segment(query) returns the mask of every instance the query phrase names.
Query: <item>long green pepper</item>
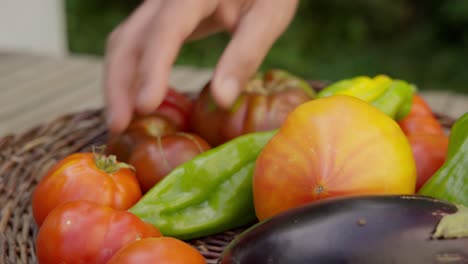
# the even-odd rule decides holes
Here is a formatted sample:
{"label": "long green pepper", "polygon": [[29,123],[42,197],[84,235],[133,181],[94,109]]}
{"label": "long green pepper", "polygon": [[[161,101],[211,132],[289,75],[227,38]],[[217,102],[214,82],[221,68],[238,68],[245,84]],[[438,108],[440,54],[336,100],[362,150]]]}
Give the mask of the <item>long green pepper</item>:
{"label": "long green pepper", "polygon": [[238,137],[222,145],[202,153],[191,160],[177,167],[161,181],[145,194],[139,202],[128,210],[144,221],[152,224],[158,228],[163,235],[186,240],[218,233],[254,222],[256,218],[253,205],[252,182],[252,177],[256,159],[264,147],[276,132],[276,130],[272,131],[252,133]]}

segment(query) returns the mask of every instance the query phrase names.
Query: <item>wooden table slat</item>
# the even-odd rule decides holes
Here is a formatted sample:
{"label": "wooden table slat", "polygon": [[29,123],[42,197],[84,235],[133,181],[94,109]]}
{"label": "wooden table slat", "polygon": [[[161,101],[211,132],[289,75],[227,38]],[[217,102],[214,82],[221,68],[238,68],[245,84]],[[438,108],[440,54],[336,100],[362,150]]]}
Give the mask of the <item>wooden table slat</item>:
{"label": "wooden table slat", "polygon": [[[5,104],[0,104],[0,119],[4,118],[8,118],[16,113],[24,111],[34,111],[35,108],[43,107],[49,101],[59,100],[56,98],[61,94],[72,92],[72,89],[68,88],[75,83],[80,84],[87,81],[99,78],[99,72],[89,69],[89,65],[83,64],[81,65],[75,65],[69,68],[65,67],[66,70],[62,71],[55,71],[44,78],[33,80],[25,86],[28,88],[19,89],[15,89],[7,95],[5,95]],[[73,88],[77,89],[75,84]]]}
{"label": "wooden table slat", "polygon": [[40,60],[35,56],[6,56],[8,57],[1,58],[0,61],[0,78],[7,78],[12,74],[13,74],[17,71],[24,69],[26,67],[36,66],[36,65],[49,60]]}
{"label": "wooden table slat", "polygon": [[15,98],[19,95],[27,94],[32,91],[37,91],[36,87],[42,88],[46,88],[50,87],[49,82],[55,79],[64,79],[60,77],[68,72],[73,75],[77,75],[78,72],[90,66],[82,63],[76,62],[64,64],[55,61],[54,63],[49,62],[48,64],[44,65],[44,64],[34,70],[19,72],[15,75],[10,75],[11,78],[0,79],[0,86],[2,90],[2,96],[6,97],[10,96]]}
{"label": "wooden table slat", "polygon": [[[83,82],[81,86],[85,89],[76,89],[68,94],[63,94],[55,100],[48,103],[47,108],[38,108],[33,111],[27,111],[22,114],[16,116],[8,122],[10,126],[14,127],[20,130],[24,130],[31,127],[38,125],[44,122],[49,122],[58,117],[67,114],[88,109],[94,109],[100,107],[102,104],[102,100],[100,97],[96,96],[95,89],[100,83],[96,81],[90,82],[87,83]],[[1,131],[0,127],[0,134],[7,132],[5,131]]]}
{"label": "wooden table slat", "polygon": [[422,91],[421,94],[435,112],[444,113],[455,118],[459,117],[463,114],[468,111],[468,95],[449,92],[443,91]]}
{"label": "wooden table slat", "polygon": [[468,111],[468,96],[452,94],[451,98],[453,98],[452,100],[447,103],[450,107],[447,111],[446,113],[451,116],[458,117],[459,117]]}

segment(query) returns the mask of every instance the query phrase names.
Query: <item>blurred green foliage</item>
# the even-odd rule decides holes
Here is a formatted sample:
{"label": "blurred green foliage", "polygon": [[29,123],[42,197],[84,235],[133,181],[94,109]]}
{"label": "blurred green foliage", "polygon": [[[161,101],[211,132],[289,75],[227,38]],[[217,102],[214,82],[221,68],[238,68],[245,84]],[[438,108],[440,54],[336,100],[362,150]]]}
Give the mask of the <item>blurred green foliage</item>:
{"label": "blurred green foliage", "polygon": [[[444,89],[468,93],[468,0],[310,0],[303,0],[293,21],[288,29],[274,45],[265,59],[262,68],[282,68],[307,78],[333,80],[347,78],[358,75],[374,75],[382,73],[413,82],[421,89]],[[70,52],[103,55],[106,37],[111,30],[130,14],[141,1],[135,0],[110,0],[92,1],[66,0],[66,7]],[[229,39],[228,34],[218,34],[208,38],[184,45],[177,60],[176,64],[187,64],[206,67],[214,67]]]}

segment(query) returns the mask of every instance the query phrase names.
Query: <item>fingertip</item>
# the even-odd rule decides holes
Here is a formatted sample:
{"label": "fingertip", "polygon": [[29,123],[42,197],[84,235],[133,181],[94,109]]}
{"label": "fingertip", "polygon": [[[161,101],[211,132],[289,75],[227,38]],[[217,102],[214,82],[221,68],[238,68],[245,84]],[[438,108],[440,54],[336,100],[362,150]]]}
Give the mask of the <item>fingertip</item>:
{"label": "fingertip", "polygon": [[111,107],[109,107],[106,111],[105,119],[106,123],[108,129],[111,134],[119,134],[123,132],[127,127],[130,122],[131,116],[131,114],[121,110],[124,110],[122,109],[115,109]]}
{"label": "fingertip", "polygon": [[227,108],[231,107],[250,79],[257,71],[272,45],[288,25],[294,13],[298,1],[281,1],[277,3],[286,11],[277,19],[273,20],[263,19],[270,16],[276,12],[276,5],[271,5],[271,1],[257,1],[253,5],[249,12],[244,16],[237,26],[231,40],[222,55],[218,63],[211,87],[212,95],[216,102],[222,107]]}
{"label": "fingertip", "polygon": [[234,103],[239,95],[241,91],[241,87],[239,79],[233,76],[224,77],[220,76],[221,77],[215,77],[212,82],[211,87],[211,92],[213,97],[217,104],[223,108],[227,109],[231,107]]}
{"label": "fingertip", "polygon": [[144,114],[148,114],[154,111],[162,102],[166,93],[167,89],[164,85],[160,86],[148,85],[144,85],[140,90],[136,102],[136,109],[139,113]]}

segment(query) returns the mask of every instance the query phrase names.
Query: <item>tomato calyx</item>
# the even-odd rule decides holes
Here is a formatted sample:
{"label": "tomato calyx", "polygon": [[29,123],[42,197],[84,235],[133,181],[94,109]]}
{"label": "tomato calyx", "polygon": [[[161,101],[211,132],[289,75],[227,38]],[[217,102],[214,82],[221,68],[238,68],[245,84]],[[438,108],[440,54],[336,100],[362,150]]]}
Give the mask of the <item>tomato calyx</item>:
{"label": "tomato calyx", "polygon": [[127,130],[130,132],[135,131],[154,137],[166,134],[174,133],[177,129],[176,128],[176,124],[168,117],[162,114],[156,113],[148,115],[137,116],[130,124]]}
{"label": "tomato calyx", "polygon": [[160,127],[162,127],[162,124],[156,123],[150,123],[147,128],[148,134],[152,136],[156,136],[160,135],[162,130],[164,130]]}
{"label": "tomato calyx", "polygon": [[93,153],[94,157],[94,161],[97,168],[102,171],[109,174],[113,174],[121,169],[125,169],[126,168],[135,171],[135,168],[131,165],[123,162],[119,162],[117,161],[117,157],[114,155],[110,155],[106,156],[106,155],[94,152]]}

